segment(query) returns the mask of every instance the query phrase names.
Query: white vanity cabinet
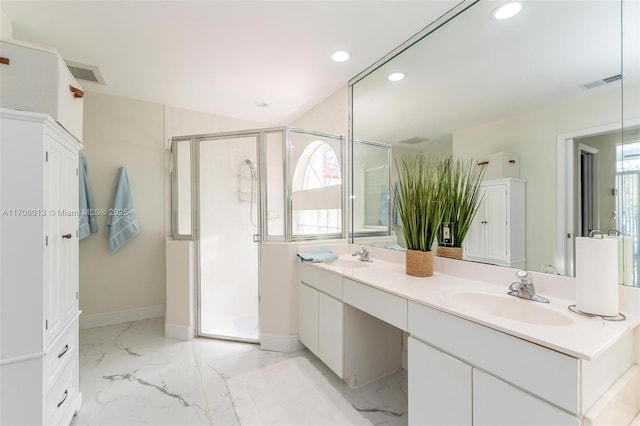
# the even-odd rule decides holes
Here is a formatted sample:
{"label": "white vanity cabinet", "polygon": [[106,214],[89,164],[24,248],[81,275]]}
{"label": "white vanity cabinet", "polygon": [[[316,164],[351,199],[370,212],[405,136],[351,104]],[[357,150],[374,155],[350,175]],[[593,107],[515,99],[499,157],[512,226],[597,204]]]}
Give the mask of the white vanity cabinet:
{"label": "white vanity cabinet", "polygon": [[298,301],[298,332],[299,340],[337,375],[348,382],[353,388],[379,378],[400,368],[402,364],[402,330],[351,305],[343,297],[343,288],[358,288],[362,286],[374,291],[367,286],[343,278],[339,275],[312,266],[300,264],[299,268]]}
{"label": "white vanity cabinet", "polygon": [[0,425],[68,425],[82,402],[78,387],[78,315],[78,157],[81,146],[75,139],[48,115],[0,109],[1,126],[0,165],[0,305]]}
{"label": "white vanity cabinet", "polygon": [[[458,423],[458,416],[471,414],[474,425],[579,425],[583,415],[618,377],[633,364],[632,355],[631,334],[622,337],[597,359],[590,361],[582,360],[417,303],[409,302],[409,386],[409,424],[445,424]],[[451,418],[433,417],[447,414],[446,410],[438,411],[437,407],[448,407],[457,406],[459,411],[450,413]],[[443,370],[452,377],[452,382],[445,381],[442,376]],[[436,407],[433,411],[424,409],[426,403]],[[431,402],[425,403],[426,394],[431,398]]]}
{"label": "white vanity cabinet", "polygon": [[298,313],[299,323],[299,339],[311,352],[315,354],[340,377],[344,376],[342,355],[343,351],[342,345],[343,339],[343,303],[303,283],[299,284],[299,309]]}
{"label": "white vanity cabinet", "polygon": [[464,260],[469,260],[517,268],[525,268],[525,180],[511,178],[483,181],[480,186],[483,200],[474,219],[464,242]]}
{"label": "white vanity cabinet", "polygon": [[408,407],[409,405],[408,421],[409,425],[437,426],[444,425],[472,425],[472,367],[465,363],[414,338],[408,337],[408,365],[410,374],[408,376]]}
{"label": "white vanity cabinet", "polygon": [[579,425],[579,419],[517,388],[478,369],[473,369],[473,425],[486,426],[515,426],[538,425],[560,425],[575,426]]}

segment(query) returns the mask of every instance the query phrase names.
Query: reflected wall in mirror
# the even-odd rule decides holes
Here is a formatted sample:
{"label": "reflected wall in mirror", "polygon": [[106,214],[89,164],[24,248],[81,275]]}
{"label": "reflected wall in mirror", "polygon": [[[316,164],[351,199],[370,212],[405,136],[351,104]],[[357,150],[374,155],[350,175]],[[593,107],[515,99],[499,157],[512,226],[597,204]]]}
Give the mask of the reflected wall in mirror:
{"label": "reflected wall in mirror", "polygon": [[[623,199],[620,194],[629,192],[629,183],[621,177],[629,171],[615,156],[615,150],[629,152],[633,132],[622,133],[623,128],[638,127],[640,115],[640,35],[637,23],[640,15],[640,1],[583,1],[524,1],[521,12],[510,20],[498,21],[492,17],[492,11],[503,2],[490,1],[468,2],[459,6],[458,14],[447,22],[436,22],[426,29],[424,38],[352,82],[352,138],[378,141],[392,146],[392,157],[397,158],[407,152],[435,152],[479,159],[512,155],[518,161],[517,177],[525,182],[525,267],[531,270],[573,275],[573,246],[575,236],[593,227],[617,229],[623,227],[620,218],[631,215],[633,224],[639,223],[636,203],[633,211],[630,197]],[[625,225],[624,229],[634,240],[632,256],[636,259],[638,226]],[[394,243],[403,244],[401,233],[393,226],[385,236]],[[597,166],[588,166],[590,149],[599,151]],[[402,81],[389,81],[388,75],[400,71],[406,75]],[[368,242],[356,231],[353,242]],[[583,188],[596,198],[582,199]],[[501,176],[499,166],[496,175],[487,173],[487,178]],[[353,188],[357,187],[358,176],[354,176]],[[397,177],[393,169],[391,187]],[[585,163],[578,167],[581,154]],[[585,167],[593,168],[588,177]],[[360,161],[355,152],[352,161]]]}

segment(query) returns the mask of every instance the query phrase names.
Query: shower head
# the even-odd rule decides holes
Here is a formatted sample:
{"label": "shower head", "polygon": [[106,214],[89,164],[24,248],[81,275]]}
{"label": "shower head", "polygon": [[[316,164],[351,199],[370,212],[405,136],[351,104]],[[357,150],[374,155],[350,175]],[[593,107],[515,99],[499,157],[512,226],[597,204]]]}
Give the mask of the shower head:
{"label": "shower head", "polygon": [[245,162],[247,164],[251,171],[255,171],[256,169],[256,163],[250,160],[251,159],[246,159]]}

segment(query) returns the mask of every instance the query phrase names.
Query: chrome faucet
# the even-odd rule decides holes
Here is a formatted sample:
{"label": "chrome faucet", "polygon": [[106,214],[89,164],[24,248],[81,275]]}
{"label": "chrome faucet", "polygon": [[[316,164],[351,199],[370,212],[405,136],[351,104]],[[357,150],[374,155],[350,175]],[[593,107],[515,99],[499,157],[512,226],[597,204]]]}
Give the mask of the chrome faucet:
{"label": "chrome faucet", "polygon": [[527,271],[521,270],[516,273],[516,276],[521,280],[512,283],[509,288],[508,294],[513,296],[538,302],[545,303],[549,303],[549,300],[543,297],[536,294],[533,282]]}
{"label": "chrome faucet", "polygon": [[353,256],[360,255],[359,260],[365,262],[373,262],[373,261],[370,257],[370,253],[364,245],[361,252],[357,251],[356,251],[351,255]]}

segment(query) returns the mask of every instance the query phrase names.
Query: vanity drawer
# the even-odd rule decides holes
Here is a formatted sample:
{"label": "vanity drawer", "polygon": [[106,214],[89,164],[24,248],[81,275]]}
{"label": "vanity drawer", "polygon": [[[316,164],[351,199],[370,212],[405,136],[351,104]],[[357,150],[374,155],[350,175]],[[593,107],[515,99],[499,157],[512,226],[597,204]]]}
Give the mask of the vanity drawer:
{"label": "vanity drawer", "polygon": [[44,358],[44,368],[43,373],[45,388],[45,393],[55,383],[70,360],[76,356],[78,352],[78,332],[79,334],[78,316],[69,323],[47,350],[47,353]]}
{"label": "vanity drawer", "polygon": [[304,283],[325,293],[339,300],[342,300],[342,277],[314,266],[310,266],[302,263],[299,266],[299,280]]}
{"label": "vanity drawer", "polygon": [[530,342],[411,301],[408,307],[408,331],[415,337],[485,371],[557,405],[574,414],[580,412],[578,388],[579,378],[579,360]]}
{"label": "vanity drawer", "polygon": [[0,45],[0,56],[9,60],[8,64],[0,64],[0,106],[4,108],[49,114],[57,121],[70,133],[82,141],[83,101],[83,95],[82,89],[70,72],[63,60],[55,49],[15,40],[1,40]]}
{"label": "vanity drawer", "polygon": [[351,280],[344,277],[343,282],[343,300],[342,301],[407,332],[407,300],[397,296]]}
{"label": "vanity drawer", "polygon": [[63,370],[61,375],[46,397],[44,406],[45,420],[49,421],[44,424],[59,425],[68,424],[77,408],[78,402],[78,358],[75,354]]}

